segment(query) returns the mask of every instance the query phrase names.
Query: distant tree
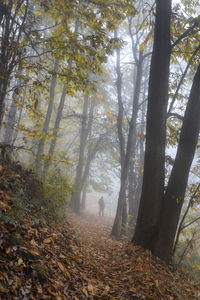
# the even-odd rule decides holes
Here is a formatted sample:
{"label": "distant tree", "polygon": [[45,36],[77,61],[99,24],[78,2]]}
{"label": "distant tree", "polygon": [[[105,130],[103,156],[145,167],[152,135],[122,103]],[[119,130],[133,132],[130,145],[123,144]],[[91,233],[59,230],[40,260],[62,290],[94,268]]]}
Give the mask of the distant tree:
{"label": "distant tree", "polygon": [[85,94],[84,99],[83,109],[82,118],[81,131],[80,136],[80,140],[79,155],[75,178],[74,182],[72,200],[72,204],[73,208],[76,213],[80,214],[81,205],[80,200],[81,202],[81,182],[83,174],[84,161],[85,157],[85,150],[88,134],[87,128],[88,120],[89,96]]}
{"label": "distant tree", "polygon": [[41,174],[42,170],[41,171],[42,166],[41,161],[41,157],[43,153],[44,148],[44,144],[46,137],[47,136],[50,122],[53,109],[53,107],[55,96],[56,82],[57,78],[58,64],[58,60],[56,57],[55,60],[52,72],[52,77],[50,85],[50,90],[49,101],[47,111],[45,118],[44,124],[42,132],[42,135],[39,141],[36,157],[36,168],[39,174]]}
{"label": "distant tree", "polygon": [[[117,78],[117,87],[118,107],[117,128],[120,147],[121,176],[120,181],[120,188],[116,215],[113,226],[112,231],[112,235],[118,237],[120,236],[123,222],[123,229],[127,221],[127,206],[128,208],[126,197],[127,199],[127,189],[129,176],[131,176],[131,180],[136,179],[134,172],[136,157],[136,152],[137,138],[136,133],[137,121],[139,110],[140,99],[142,84],[142,79],[145,59],[149,56],[145,52],[145,46],[150,38],[150,34],[147,35],[146,39],[143,38],[143,31],[139,38],[136,33],[136,37],[133,37],[132,28],[132,22],[133,18],[129,18],[128,21],[129,35],[131,39],[132,52],[133,58],[134,69],[132,82],[133,90],[133,96],[130,110],[131,114],[130,119],[126,120],[128,121],[127,140],[125,137],[123,128],[124,110],[124,105],[122,99],[122,76],[120,66],[120,49],[117,49],[117,62],[116,66]],[[133,192],[131,196],[129,193],[129,206],[133,206],[131,202],[135,200]],[[137,27],[141,27],[138,23]]]}

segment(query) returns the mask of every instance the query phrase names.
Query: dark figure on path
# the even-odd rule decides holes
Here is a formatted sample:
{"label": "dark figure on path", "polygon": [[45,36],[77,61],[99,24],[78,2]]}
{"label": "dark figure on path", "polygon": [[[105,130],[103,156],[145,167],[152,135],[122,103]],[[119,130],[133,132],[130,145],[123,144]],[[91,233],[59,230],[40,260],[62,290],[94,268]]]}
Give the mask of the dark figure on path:
{"label": "dark figure on path", "polygon": [[104,216],[104,212],[105,204],[103,198],[104,197],[101,197],[98,202],[99,204],[99,216]]}

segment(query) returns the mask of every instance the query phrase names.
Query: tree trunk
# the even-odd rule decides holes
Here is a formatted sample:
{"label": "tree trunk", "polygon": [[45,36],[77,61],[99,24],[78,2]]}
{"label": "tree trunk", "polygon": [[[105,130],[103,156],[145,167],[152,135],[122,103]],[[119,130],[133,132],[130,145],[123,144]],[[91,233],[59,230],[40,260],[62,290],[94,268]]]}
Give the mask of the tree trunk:
{"label": "tree trunk", "polygon": [[111,234],[117,238],[119,238],[121,233],[122,217],[123,208],[125,200],[126,194],[127,182],[130,163],[132,152],[134,141],[137,138],[134,134],[136,126],[136,123],[138,111],[138,106],[140,93],[142,74],[142,63],[143,59],[142,58],[143,54],[141,51],[140,54],[139,62],[141,62],[137,64],[137,69],[136,82],[133,100],[132,114],[130,123],[129,128],[128,138],[126,151],[125,155],[124,162],[121,172],[120,190],[118,199],[118,203],[116,215],[113,226]]}
{"label": "tree trunk", "polygon": [[170,30],[171,8],[171,0],[157,0],[154,41],[150,72],[147,117],[146,142],[146,147],[144,165],[144,171],[142,192],[136,228],[133,242],[142,246],[146,249],[154,250],[154,244],[158,229],[157,225],[158,225],[164,191],[165,153],[166,120],[168,97],[168,85],[170,58],[171,49],[170,42]]}
{"label": "tree trunk", "polygon": [[126,236],[127,234],[127,223],[128,219],[127,208],[127,201],[125,198],[122,214],[122,221],[121,230],[121,234],[119,235],[123,236]]}
{"label": "tree trunk", "polygon": [[16,99],[13,97],[9,112],[8,119],[6,126],[6,128],[4,136],[4,143],[11,145],[12,144],[14,129],[16,119],[17,107],[15,104],[16,103]]}
{"label": "tree trunk", "polygon": [[[4,105],[6,94],[7,89],[8,85],[8,80],[2,79],[0,79],[0,129],[1,129],[4,113]],[[5,77],[5,74],[1,72],[0,73],[0,78]],[[0,67],[1,69],[1,65],[0,63]]]}
{"label": "tree trunk", "polygon": [[[144,157],[144,142],[145,141],[141,140],[139,142],[140,151],[139,156],[139,165],[138,172],[137,185],[135,193],[134,211],[134,216],[135,220],[137,220],[138,212],[140,201],[142,188],[143,176]],[[144,133],[144,129],[142,129],[141,131],[142,135]],[[143,125],[142,127],[144,127]]]}
{"label": "tree trunk", "polygon": [[56,74],[58,66],[58,59],[56,58],[54,66],[53,71],[50,88],[50,97],[47,112],[46,116],[42,133],[45,136],[40,139],[36,156],[36,169],[40,175],[41,173],[41,155],[43,154],[44,148],[44,144],[46,136],[48,132],[50,121],[53,109],[53,105],[54,101],[56,84],[57,74]]}
{"label": "tree trunk", "polygon": [[194,79],[183,121],[178,147],[175,162],[170,177],[165,195],[160,220],[158,224],[159,232],[157,241],[153,253],[167,262],[169,262],[171,258],[175,236],[182,207],[189,174],[190,169],[197,145],[200,128],[200,64],[196,73]]}
{"label": "tree trunk", "polygon": [[146,79],[144,83],[143,100],[144,102],[141,109],[142,113],[141,120],[140,133],[140,137],[138,143],[140,144],[138,145],[139,151],[139,165],[138,170],[137,185],[135,193],[134,206],[134,215],[135,222],[137,219],[139,206],[140,202],[142,187],[143,177],[144,157],[144,138],[143,138],[145,134],[145,125],[146,105],[145,101],[147,85],[147,81]]}
{"label": "tree trunk", "polygon": [[[124,162],[125,156],[125,141],[123,131],[123,118],[124,114],[123,110],[122,93],[122,76],[120,66],[120,49],[117,49],[116,52],[117,57],[116,62],[116,67],[117,79],[116,83],[117,91],[118,109],[117,126],[118,136],[119,140],[120,152],[120,158],[121,168],[122,170]],[[115,38],[117,38],[117,32],[115,32]]]}
{"label": "tree trunk", "polygon": [[51,141],[49,150],[48,155],[47,161],[45,163],[43,171],[43,175],[45,175],[47,173],[49,166],[50,162],[50,158],[53,156],[56,144],[58,132],[60,125],[63,110],[66,96],[67,92],[66,91],[66,87],[64,86],[63,88],[61,97],[57,113],[56,118],[56,119],[53,131],[53,138]]}
{"label": "tree trunk", "polygon": [[87,181],[84,185],[82,192],[82,198],[81,205],[84,210],[86,207],[86,201],[87,187]]}
{"label": "tree trunk", "polygon": [[135,163],[132,161],[131,160],[130,166],[128,180],[128,194],[129,212],[129,219],[131,224],[134,218],[135,220],[135,210],[134,206],[136,200],[135,196],[136,196],[135,190],[136,192],[137,184],[137,175],[135,169]]}
{"label": "tree trunk", "polygon": [[81,129],[80,140],[79,157],[77,166],[76,170],[76,174],[74,182],[72,200],[72,206],[75,213],[80,214],[80,209],[81,185],[81,181],[82,177],[84,160],[84,156],[86,141],[86,133],[88,116],[88,112],[89,102],[88,95],[85,95],[84,98],[83,112],[82,119],[82,124]]}
{"label": "tree trunk", "polygon": [[25,102],[27,90],[27,85],[25,85],[24,92],[21,105],[20,104],[20,108],[18,108],[19,110],[19,114],[15,130],[14,130],[12,143],[13,147],[15,143],[18,135],[18,132],[20,124],[22,118],[22,114]]}
{"label": "tree trunk", "polygon": [[[50,164],[50,159],[53,155],[55,150],[57,139],[59,129],[63,111],[64,107],[65,99],[66,99],[67,91],[66,86],[63,86],[62,94],[61,97],[58,109],[54,126],[53,133],[54,138],[51,141],[48,154],[49,158],[46,161],[43,170],[44,177],[47,172]],[[74,33],[77,33],[79,24],[79,20],[77,17],[75,24],[75,28]],[[68,65],[70,69],[72,66],[72,60],[69,60],[69,61]],[[67,80],[67,84],[68,84],[70,80],[68,78]]]}
{"label": "tree trunk", "polygon": [[84,185],[85,185],[86,182],[88,177],[89,177],[91,162],[92,164],[92,160],[94,160],[95,156],[98,151],[99,147],[102,137],[100,136],[95,144],[96,145],[92,145],[91,141],[88,148],[88,153],[86,162],[83,174],[81,181],[81,190],[82,190]]}
{"label": "tree trunk", "polygon": [[[14,1],[2,1],[6,3],[1,5],[0,10],[0,20],[1,24],[0,39],[1,43],[0,52],[0,127],[1,129],[4,112],[4,104],[7,90],[10,83],[11,78],[11,74],[15,67],[21,64],[19,53],[20,47],[21,42],[23,38],[25,24],[28,20],[27,19],[28,13],[27,13],[30,3],[23,1],[17,1],[17,5],[14,5]],[[20,19],[19,16],[19,10],[20,12]]]}

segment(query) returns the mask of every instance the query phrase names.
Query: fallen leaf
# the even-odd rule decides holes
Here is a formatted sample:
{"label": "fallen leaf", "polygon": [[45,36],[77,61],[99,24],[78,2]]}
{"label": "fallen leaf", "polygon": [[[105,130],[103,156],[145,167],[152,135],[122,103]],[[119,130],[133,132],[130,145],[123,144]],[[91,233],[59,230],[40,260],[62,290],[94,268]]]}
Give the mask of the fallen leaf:
{"label": "fallen leaf", "polygon": [[89,292],[93,293],[94,291],[94,289],[92,285],[90,283],[87,288]]}
{"label": "fallen leaf", "polygon": [[10,210],[12,209],[10,206],[2,201],[0,201],[0,205],[4,208]]}
{"label": "fallen leaf", "polygon": [[40,255],[37,251],[31,250],[28,251],[34,256],[40,256]]}
{"label": "fallen leaf", "polygon": [[9,293],[9,290],[5,288],[1,285],[0,286],[0,293]]}
{"label": "fallen leaf", "polygon": [[6,250],[6,254],[9,254],[11,252],[11,248],[7,248]]}
{"label": "fallen leaf", "polygon": [[61,271],[64,272],[65,270],[64,266],[59,262],[58,261],[58,265]]}
{"label": "fallen leaf", "polygon": [[82,288],[82,290],[86,297],[89,297],[87,290],[84,288]]}
{"label": "fallen leaf", "polygon": [[37,246],[38,248],[38,246],[34,239],[33,238],[30,242],[31,245],[33,246]]}
{"label": "fallen leaf", "polygon": [[0,272],[0,278],[1,280],[6,279],[8,282],[9,280],[8,275],[6,273]]}
{"label": "fallen leaf", "polygon": [[45,244],[51,243],[51,238],[48,238],[43,241]]}
{"label": "fallen leaf", "polygon": [[18,260],[18,264],[19,266],[23,264],[23,259],[20,257]]}
{"label": "fallen leaf", "polygon": [[107,284],[105,288],[108,293],[110,289],[110,288]]}
{"label": "fallen leaf", "polygon": [[69,272],[67,270],[62,264],[63,263],[58,262],[58,265],[60,269],[67,278],[71,278],[71,276]]}

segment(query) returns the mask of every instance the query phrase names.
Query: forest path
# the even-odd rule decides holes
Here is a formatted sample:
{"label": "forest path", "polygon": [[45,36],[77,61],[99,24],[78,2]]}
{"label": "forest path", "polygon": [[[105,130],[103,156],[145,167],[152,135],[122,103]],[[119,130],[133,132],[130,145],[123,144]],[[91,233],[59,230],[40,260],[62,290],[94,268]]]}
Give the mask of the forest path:
{"label": "forest path", "polygon": [[[68,216],[69,223],[72,225],[76,233],[76,238],[81,241],[77,249],[73,249],[75,254],[81,258],[84,274],[80,274],[84,280],[82,291],[87,299],[156,299],[169,299],[197,299],[192,292],[190,298],[188,295],[188,289],[192,287],[186,283],[182,275],[177,272],[172,272],[167,268],[157,259],[153,259],[149,251],[145,251],[141,248],[125,242],[112,239],[110,235],[112,224],[112,220],[106,217],[100,217],[84,213],[80,218],[73,214]],[[176,284],[182,280],[182,284],[178,285]]]}
{"label": "forest path", "polygon": [[143,295],[136,295],[133,282],[130,286],[130,279],[133,279],[131,268],[129,268],[132,263],[129,258],[131,252],[128,248],[127,244],[124,243],[111,238],[110,235],[113,220],[107,217],[101,217],[89,214],[90,213],[85,213],[80,217],[73,214],[68,216],[68,219],[77,234],[77,238],[81,241],[81,248],[79,246],[77,255],[82,256],[83,265],[86,272],[87,282],[90,277],[89,284],[89,290],[93,291],[95,295],[95,299],[147,299],[149,298],[140,297]]}

